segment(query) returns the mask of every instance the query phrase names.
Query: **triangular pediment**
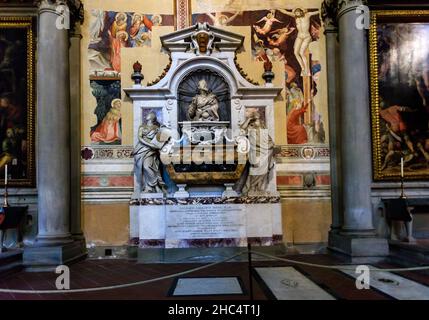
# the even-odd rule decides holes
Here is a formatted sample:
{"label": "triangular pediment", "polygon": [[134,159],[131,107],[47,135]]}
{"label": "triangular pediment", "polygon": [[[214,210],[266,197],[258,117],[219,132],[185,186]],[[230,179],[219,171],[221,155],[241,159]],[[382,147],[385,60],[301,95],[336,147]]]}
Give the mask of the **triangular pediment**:
{"label": "triangular pediment", "polygon": [[213,41],[208,45],[220,51],[234,51],[242,47],[244,39],[242,35],[227,31],[217,27],[212,26],[206,23],[198,23],[192,26],[160,37],[162,45],[164,48],[171,52],[185,52],[192,48],[193,43],[192,39],[199,33],[207,33]]}

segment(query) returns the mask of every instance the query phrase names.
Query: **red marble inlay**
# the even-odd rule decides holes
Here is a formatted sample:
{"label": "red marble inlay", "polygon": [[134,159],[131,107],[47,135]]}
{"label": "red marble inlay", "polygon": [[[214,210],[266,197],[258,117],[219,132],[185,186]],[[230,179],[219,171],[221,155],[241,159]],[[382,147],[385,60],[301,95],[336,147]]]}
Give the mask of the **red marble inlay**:
{"label": "red marble inlay", "polygon": [[96,187],[100,186],[100,179],[99,177],[87,176],[83,176],[81,180],[81,186],[84,187]]}
{"label": "red marble inlay", "polygon": [[302,185],[303,183],[302,176],[298,175],[294,175],[296,176],[277,176],[277,184],[280,185]]}
{"label": "red marble inlay", "polygon": [[319,185],[329,185],[331,184],[331,180],[329,175],[317,175],[316,178],[316,184]]}
{"label": "red marble inlay", "polygon": [[109,178],[109,186],[112,187],[133,187],[134,183],[134,177],[132,176],[113,176]]}

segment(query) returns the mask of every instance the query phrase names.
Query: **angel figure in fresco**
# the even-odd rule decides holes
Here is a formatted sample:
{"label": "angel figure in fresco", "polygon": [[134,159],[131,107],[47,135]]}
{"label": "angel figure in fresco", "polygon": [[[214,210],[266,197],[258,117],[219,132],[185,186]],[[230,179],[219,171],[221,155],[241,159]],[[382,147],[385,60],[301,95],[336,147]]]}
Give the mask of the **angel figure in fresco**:
{"label": "angel figure in fresco", "polygon": [[166,141],[162,142],[162,130],[161,125],[158,121],[155,113],[152,111],[145,117],[145,123],[139,127],[138,134],[138,143],[133,152],[137,182],[144,193],[163,193],[165,189],[165,184],[161,175],[161,165],[159,155],[159,150],[162,148]]}
{"label": "angel figure in fresco", "polygon": [[294,32],[295,28],[294,27],[290,28],[289,29],[289,25],[287,26],[270,32],[269,34],[273,34],[268,40],[269,44],[277,47],[283,44],[289,38],[290,34]]}
{"label": "angel figure in fresco", "polygon": [[292,12],[282,9],[277,9],[282,13],[291,17],[295,19],[296,24],[296,28],[298,32],[297,37],[294,44],[294,53],[297,60],[302,70],[301,75],[304,76],[311,76],[309,62],[307,57],[306,52],[312,40],[312,36],[310,32],[311,22],[311,17],[314,16],[319,15],[319,10],[315,11],[309,12],[305,9],[299,8],[295,8]]}
{"label": "angel figure in fresco", "polygon": [[256,22],[256,23],[265,22],[263,27],[261,27],[255,24],[253,27],[258,34],[263,35],[267,35],[272,29],[274,22],[282,23],[282,22],[275,18],[275,10],[270,10],[267,15]]}
{"label": "angel figure in fresco", "polygon": [[266,193],[273,174],[273,169],[275,164],[274,159],[274,143],[261,119],[258,111],[250,110],[245,121],[240,127],[241,131],[246,134],[248,139],[250,148],[249,153],[249,160],[250,164],[248,176],[242,192],[246,195],[251,196],[260,195]]}
{"label": "angel figure in fresco", "polygon": [[111,108],[104,118],[103,120],[91,134],[91,141],[94,143],[105,143],[110,144],[121,140],[121,131],[119,122],[121,118],[121,105],[122,103],[120,99],[114,99],[111,104]]}
{"label": "angel figure in fresco", "polygon": [[213,14],[211,13],[207,13],[206,15],[212,20],[212,24],[215,26],[219,27],[226,26],[231,22],[237,18],[238,16],[242,14],[242,12],[241,11],[237,11],[239,12],[235,12],[232,16],[229,17],[221,12],[217,12]]}

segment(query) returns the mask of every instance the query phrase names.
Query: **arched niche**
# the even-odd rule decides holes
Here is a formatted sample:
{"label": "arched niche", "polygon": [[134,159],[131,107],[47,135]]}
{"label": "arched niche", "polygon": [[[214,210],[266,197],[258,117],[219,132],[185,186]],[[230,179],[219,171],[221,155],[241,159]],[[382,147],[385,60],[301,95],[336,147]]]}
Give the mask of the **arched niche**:
{"label": "arched niche", "polygon": [[230,87],[224,77],[218,73],[210,69],[198,69],[191,72],[183,78],[178,87],[178,114],[178,122],[189,121],[187,114],[188,107],[191,103],[193,98],[199,93],[198,86],[198,82],[202,80],[206,80],[209,91],[213,93],[217,97],[219,105],[218,114],[219,112],[220,121],[226,121],[231,122],[231,92]]}

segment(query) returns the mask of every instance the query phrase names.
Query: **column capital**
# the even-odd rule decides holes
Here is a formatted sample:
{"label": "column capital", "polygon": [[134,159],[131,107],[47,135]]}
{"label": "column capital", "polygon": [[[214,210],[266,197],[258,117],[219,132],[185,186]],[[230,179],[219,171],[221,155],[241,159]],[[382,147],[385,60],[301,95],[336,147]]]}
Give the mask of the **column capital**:
{"label": "column capital", "polygon": [[321,9],[321,16],[324,23],[324,25],[325,33],[329,33],[332,32],[336,33],[338,30],[337,12],[338,6],[338,0],[325,0],[322,2]]}
{"label": "column capital", "polygon": [[66,7],[70,10],[71,19],[74,21],[83,22],[84,15],[83,8],[83,3],[79,0],[35,0],[34,3],[39,7],[39,11],[44,10],[50,10],[61,14],[62,11],[57,11],[57,8],[61,6]]}
{"label": "column capital", "polygon": [[344,14],[350,11],[352,11],[356,9],[358,7],[362,5],[367,5],[367,0],[337,0],[338,4],[337,5],[337,19],[338,19]]}
{"label": "column capital", "polygon": [[[83,3],[79,0],[35,0],[34,3],[38,6],[39,10],[39,14],[46,11],[56,14],[60,16],[64,14],[64,12],[68,12],[70,14],[70,18],[71,34],[80,34],[78,26],[83,23],[84,17]],[[60,7],[66,7],[68,11],[66,11]]]}

